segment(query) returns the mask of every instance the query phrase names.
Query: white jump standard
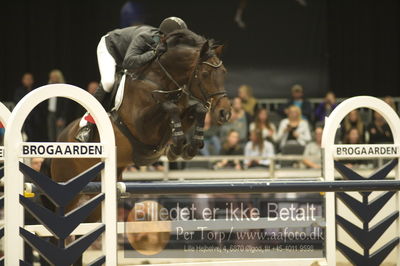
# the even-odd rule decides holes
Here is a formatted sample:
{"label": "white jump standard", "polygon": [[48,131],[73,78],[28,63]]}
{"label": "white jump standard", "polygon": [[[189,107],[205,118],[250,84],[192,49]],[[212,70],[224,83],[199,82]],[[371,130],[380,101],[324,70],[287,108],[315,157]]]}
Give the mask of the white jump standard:
{"label": "white jump standard", "polygon": [[[117,265],[117,224],[116,213],[117,193],[138,195],[149,194],[165,194],[228,193],[243,194],[290,192],[328,192],[325,196],[325,218],[326,222],[325,249],[325,263],[332,266],[336,264],[336,248],[347,256],[354,265],[375,265],[383,261],[387,254],[397,246],[400,263],[399,241],[400,224],[398,220],[400,203],[400,178],[398,165],[400,141],[400,120],[396,113],[385,103],[377,98],[365,96],[350,98],[339,105],[326,120],[322,141],[323,153],[323,176],[326,181],[295,181],[285,182],[272,180],[233,182],[116,182],[116,152],[114,132],[108,116],[100,104],[88,93],[74,86],[63,84],[56,84],[41,87],[31,92],[20,101],[8,119],[0,103],[0,120],[6,127],[4,156],[5,154],[5,265],[19,265],[23,257],[23,238],[32,245],[32,241],[41,241],[39,237],[29,232],[29,228],[37,227],[41,232],[37,235],[46,236],[53,235],[65,237],[73,234],[73,229],[84,239],[95,232],[99,234],[105,228],[103,239],[103,255],[98,262],[113,266]],[[31,143],[22,141],[21,128],[26,118],[35,106],[51,97],[66,97],[79,103],[92,114],[99,130],[100,136],[100,143]],[[380,113],[387,121],[394,137],[394,144],[378,145],[334,145],[334,138],[340,122],[349,112],[358,108],[370,108]],[[68,188],[74,187],[74,181],[86,179],[80,183],[79,191],[75,188],[74,193],[101,193],[81,208],[91,209],[89,205],[102,202],[102,223],[80,224],[73,216],[79,216],[77,212],[66,215],[50,213],[41,209],[22,195],[25,187],[30,192],[53,195],[55,201],[61,202],[76,194],[69,194]],[[56,183],[21,163],[22,159],[31,157],[64,158],[101,158],[102,162],[66,183]],[[379,226],[389,226],[397,220],[395,238],[371,255],[370,250],[378,237],[369,226],[369,221],[375,216],[373,208],[368,205],[368,196],[371,191],[388,191],[375,199],[383,206],[392,196],[396,196],[396,212],[383,219]],[[367,180],[341,163],[339,159],[358,159],[360,158],[392,158],[392,160],[370,176]],[[336,239],[336,223],[343,228],[348,230],[355,240],[361,235],[368,241],[358,241],[365,254],[358,254]],[[363,222],[363,228],[355,227],[349,221],[334,212],[336,200],[334,192],[342,192],[336,195],[347,207],[359,206],[352,210]],[[23,217],[23,205],[29,211],[43,217],[50,217],[54,222],[42,225],[24,226]],[[68,246],[51,247],[55,253],[49,255],[50,260],[59,255],[68,256]],[[343,191],[359,191],[364,201],[354,201]],[[103,168],[101,182],[91,182],[91,176]],[[334,181],[334,169],[351,181]],[[396,180],[382,180],[394,168]],[[283,258],[279,260],[282,264],[300,260],[299,258]],[[34,184],[24,182],[22,172],[31,179]],[[119,232],[123,232],[123,224],[119,223]],[[44,191],[46,187],[52,187],[51,191]],[[71,226],[72,219],[75,227]],[[250,260],[243,263],[250,264]]]}
{"label": "white jump standard", "polygon": [[[104,169],[101,173],[101,190],[105,198],[101,203],[102,209],[102,222],[105,226],[105,233],[103,239],[103,252],[107,265],[117,265],[117,258],[116,254],[117,244],[116,239],[117,235],[116,212],[116,163],[115,140],[112,126],[107,114],[99,102],[87,92],[75,86],[64,84],[55,84],[41,87],[26,95],[17,105],[11,114],[5,135],[5,231],[5,265],[19,265],[23,257],[23,240],[20,236],[20,228],[24,228],[23,217],[23,206],[19,203],[21,194],[23,194],[24,183],[19,164],[23,157],[34,157],[38,156],[47,157],[94,157],[101,158],[104,164]],[[80,104],[92,114],[99,130],[100,138],[100,143],[85,144],[81,145],[74,143],[43,143],[35,144],[22,142],[21,129],[26,118],[35,106],[52,97],[65,97],[75,101]],[[43,146],[43,154],[30,154],[32,150],[41,151]],[[70,146],[69,150],[81,152],[80,154],[68,153],[66,146]],[[97,152],[82,154],[83,149],[88,151],[92,149]],[[29,147],[28,151],[24,152],[23,147]],[[54,150],[49,147],[60,147]],[[63,151],[63,153],[58,153],[52,151]],[[58,252],[62,252],[62,248]]]}

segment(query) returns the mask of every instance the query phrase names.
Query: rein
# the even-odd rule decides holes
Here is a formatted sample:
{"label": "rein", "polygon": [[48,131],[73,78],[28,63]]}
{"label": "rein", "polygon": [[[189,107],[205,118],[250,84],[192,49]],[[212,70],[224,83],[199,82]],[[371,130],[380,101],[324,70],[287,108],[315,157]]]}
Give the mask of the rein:
{"label": "rein", "polygon": [[198,79],[197,71],[200,64],[204,64],[210,66],[214,68],[218,68],[222,66],[222,60],[220,60],[218,64],[213,64],[209,62],[205,61],[199,62],[199,57],[196,64],[196,65],[187,85],[185,84],[182,86],[176,81],[168,71],[162,64],[159,59],[157,56],[156,60],[158,64],[168,79],[174,83],[178,89],[170,91],[165,91],[161,90],[156,92],[163,93],[175,93],[179,96],[178,92],[182,92],[200,102],[209,110],[211,106],[211,99],[216,96],[221,95],[221,98],[226,96],[227,92],[224,90],[218,91],[209,95],[201,85],[199,88],[202,95],[203,99],[196,97],[192,90],[192,83],[193,79]]}
{"label": "rein", "polygon": [[[169,100],[178,101],[183,92],[200,103],[208,110],[211,108],[212,99],[217,96],[222,95],[216,100],[217,104],[220,99],[227,96],[227,92],[224,90],[219,91],[209,94],[202,85],[197,74],[199,65],[204,64],[214,68],[218,68],[222,66],[222,60],[220,60],[218,64],[213,64],[209,62],[205,61],[200,62],[200,58],[197,58],[197,62],[194,68],[187,85],[185,84],[182,86],[177,82],[159,60],[159,57],[156,57],[156,61],[166,76],[177,88],[177,89],[169,91],[163,90],[153,90],[152,95],[153,99],[157,101],[155,94],[164,95],[170,98]],[[135,137],[119,116],[117,111],[114,110],[111,114],[111,118],[123,134],[131,144],[132,147],[139,147],[139,150],[148,154],[154,154],[162,148],[167,142],[165,138],[168,135],[164,135],[164,139],[163,139],[159,145],[149,145],[145,144]],[[199,83],[199,89],[203,99],[196,96],[192,91],[192,86],[193,80],[197,80]],[[135,163],[139,163],[140,156],[133,151],[132,158]],[[132,79],[138,79],[140,75],[136,75],[135,73],[125,72]],[[158,84],[148,79],[147,81],[154,83],[158,86]]]}

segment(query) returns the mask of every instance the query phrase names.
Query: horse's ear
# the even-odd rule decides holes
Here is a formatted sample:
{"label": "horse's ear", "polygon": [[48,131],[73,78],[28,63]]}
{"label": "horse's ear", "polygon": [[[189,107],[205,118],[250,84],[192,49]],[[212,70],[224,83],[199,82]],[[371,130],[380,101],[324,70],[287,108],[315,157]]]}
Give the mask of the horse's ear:
{"label": "horse's ear", "polygon": [[208,41],[206,41],[202,46],[200,50],[200,58],[203,58],[204,59],[207,55],[209,51],[210,47],[210,45]]}
{"label": "horse's ear", "polygon": [[215,47],[214,50],[215,53],[218,58],[220,58],[222,54],[224,47],[224,45],[219,45]]}

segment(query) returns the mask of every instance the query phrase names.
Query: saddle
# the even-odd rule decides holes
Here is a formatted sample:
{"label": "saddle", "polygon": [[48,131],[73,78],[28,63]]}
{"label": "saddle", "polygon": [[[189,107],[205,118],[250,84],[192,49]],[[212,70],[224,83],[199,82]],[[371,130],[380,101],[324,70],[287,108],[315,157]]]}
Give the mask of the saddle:
{"label": "saddle", "polygon": [[[129,72],[126,73],[122,68],[118,67],[117,68],[115,76],[115,80],[112,91],[108,96],[106,100],[107,111],[112,110],[115,100],[122,78],[124,74],[128,75],[132,79],[137,79],[144,80],[148,82],[153,83],[158,87],[160,86],[153,81],[146,79],[141,79],[140,74]],[[162,88],[157,90],[153,90],[151,93],[153,98],[156,103],[162,103],[168,101],[176,102],[180,99],[184,92],[184,88],[180,88],[175,90],[170,91],[164,90]]]}
{"label": "saddle", "polygon": [[123,74],[124,76],[124,71],[122,68],[118,67],[117,67],[115,75],[115,81],[112,90],[110,91],[112,92],[107,94],[104,100],[104,106],[107,112],[110,112],[114,106],[116,96]]}

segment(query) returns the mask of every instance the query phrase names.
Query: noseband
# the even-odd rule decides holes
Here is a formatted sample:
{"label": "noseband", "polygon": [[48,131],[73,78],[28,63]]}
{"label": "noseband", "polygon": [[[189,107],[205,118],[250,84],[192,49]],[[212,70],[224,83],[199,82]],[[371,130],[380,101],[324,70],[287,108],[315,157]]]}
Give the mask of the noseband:
{"label": "noseband", "polygon": [[201,103],[209,110],[211,107],[211,101],[214,97],[219,96],[216,103],[218,103],[220,99],[227,96],[226,90],[219,91],[209,94],[204,88],[200,83],[199,89],[202,96],[202,99],[196,96],[192,91],[192,86],[193,80],[198,80],[198,67],[200,64],[204,64],[214,68],[218,68],[222,66],[222,60],[220,60],[218,64],[213,64],[206,61],[202,61],[201,63],[197,63],[187,85],[185,84],[182,86],[178,83],[161,63],[157,56],[156,60],[160,67],[163,71],[166,76],[176,85],[178,89],[171,91],[163,91],[163,93],[172,93],[176,95],[181,95],[182,92],[186,94],[190,97]]}

